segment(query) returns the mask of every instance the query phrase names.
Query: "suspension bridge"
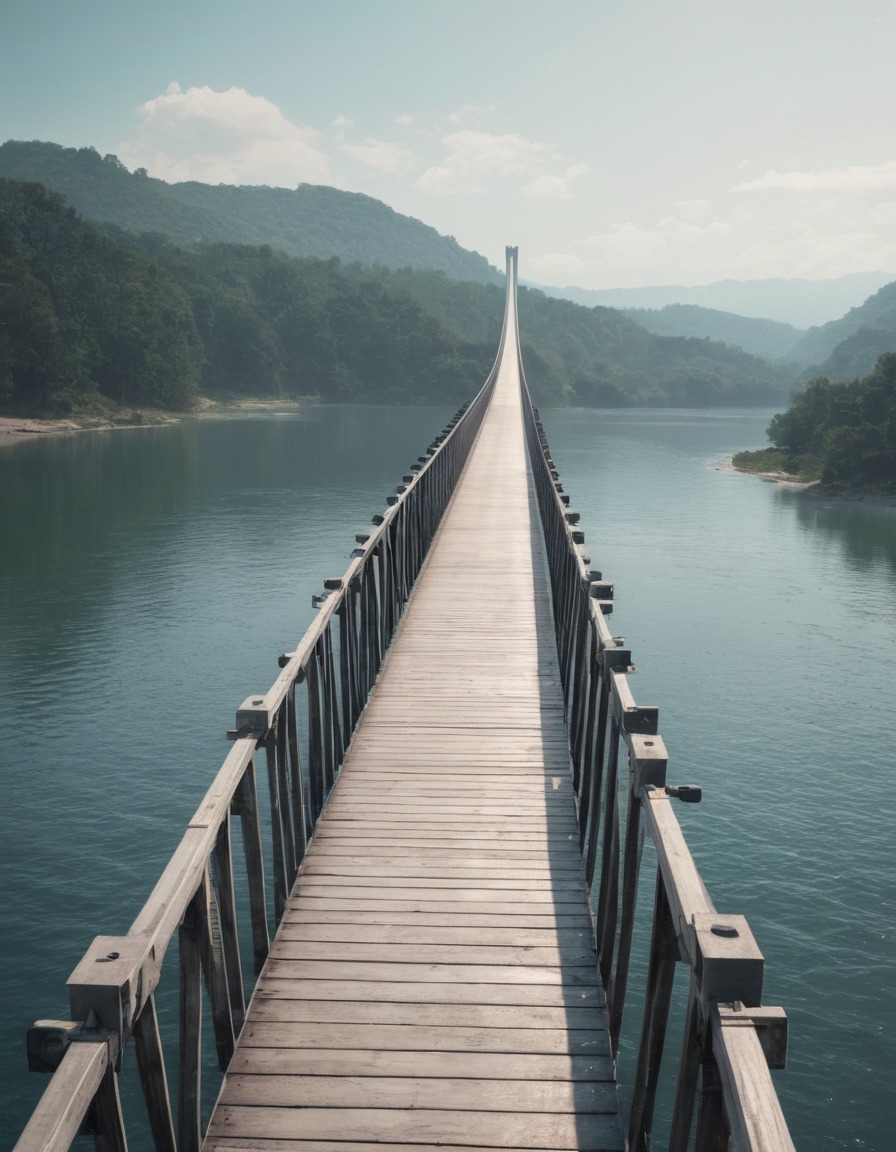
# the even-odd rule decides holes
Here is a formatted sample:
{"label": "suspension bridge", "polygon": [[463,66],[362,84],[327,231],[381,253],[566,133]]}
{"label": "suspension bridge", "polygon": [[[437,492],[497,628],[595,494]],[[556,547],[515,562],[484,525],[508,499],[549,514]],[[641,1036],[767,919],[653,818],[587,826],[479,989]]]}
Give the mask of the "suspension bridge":
{"label": "suspension bridge", "polygon": [[[237,713],[231,749],[159,882],[125,937],[98,936],[69,979],[71,1020],[39,1021],[28,1035],[29,1062],[52,1076],[15,1152],[62,1152],[86,1132],[101,1152],[125,1152],[128,1139],[121,1103],[122,1052],[133,1045],[151,1142],[158,1152],[301,1152],[408,1152],[420,1149],[638,1150],[650,1148],[675,972],[684,968],[689,986],[676,1063],[676,1088],[667,1123],[669,1149],[787,1151],[792,1145],[769,1072],[785,1063],[786,1016],[762,1003],[763,958],[743,916],[717,913],[681,833],[672,805],[699,799],[699,788],[670,785],[656,708],[637,705],[631,690],[632,655],[608,628],[614,587],[593,567],[525,384],[516,317],[517,251],[507,249],[507,306],[496,364],[479,395],[459,412],[411,467],[370,532],[359,534],[347,573],[325,581],[316,618],[268,691],[247,698]],[[641,1020],[625,1021],[639,1055],[623,1112],[614,1076],[627,994],[645,838],[653,845],[653,915],[643,963]],[[171,1081],[154,997],[171,943],[180,997]],[[224,1081],[209,1116],[202,1099],[204,1003]]]}

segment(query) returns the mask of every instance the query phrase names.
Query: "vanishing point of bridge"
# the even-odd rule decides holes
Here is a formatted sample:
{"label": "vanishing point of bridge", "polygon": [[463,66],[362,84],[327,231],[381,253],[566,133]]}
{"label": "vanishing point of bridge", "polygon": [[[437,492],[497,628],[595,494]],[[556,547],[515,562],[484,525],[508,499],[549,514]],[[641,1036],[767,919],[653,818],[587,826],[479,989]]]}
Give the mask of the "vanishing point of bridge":
{"label": "vanishing point of bridge", "polygon": [[[761,1006],[762,957],[743,917],[715,913],[671,810],[672,799],[699,799],[699,789],[666,787],[666,756],[654,708],[638,707],[628,686],[632,657],[606,626],[614,590],[591,565],[526,390],[516,330],[516,249],[508,249],[508,300],[498,359],[487,383],[412,467],[370,534],[362,534],[345,577],[328,581],[317,618],[268,693],[248,698],[238,712],[232,749],[152,895],[126,937],[98,937],[69,980],[73,1021],[40,1021],[29,1034],[29,1061],[54,1076],[16,1151],[66,1150],[79,1131],[90,1131],[100,1152],[127,1148],[118,1087],[122,1048],[132,1042],[157,1151],[408,1152],[412,1149],[643,1149],[649,1147],[674,974],[683,965],[690,981],[668,1142],[672,1149],[793,1149],[767,1070],[783,1064],[787,1025],[782,1011]],[[621,1118],[615,1080],[645,832],[655,849],[655,891],[641,1027],[632,1030],[640,1055],[626,1115]],[[154,998],[166,950],[176,935],[180,993],[176,1077],[169,1086]],[[200,1099],[204,987],[224,1083],[207,1124]],[[265,749],[271,831],[263,838],[255,768],[258,750]],[[250,957],[259,976],[247,1008],[243,986]],[[235,842],[240,841],[246,868],[235,878]]]}

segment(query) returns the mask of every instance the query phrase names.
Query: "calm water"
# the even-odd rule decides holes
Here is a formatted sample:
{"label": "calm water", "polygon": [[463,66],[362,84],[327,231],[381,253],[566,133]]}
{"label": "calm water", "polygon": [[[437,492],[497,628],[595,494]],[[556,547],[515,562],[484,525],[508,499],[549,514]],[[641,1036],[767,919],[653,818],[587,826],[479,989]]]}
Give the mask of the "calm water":
{"label": "calm water", "polygon": [[[23,1031],[38,1016],[66,1015],[65,979],[94,934],[124,933],[150,889],[227,748],[222,735],[242,698],[272,682],[279,652],[291,646],[311,618],[310,594],[344,569],[354,537],[449,414],[448,410],[345,408],[78,437],[31,444],[0,453],[0,725],[3,736],[3,964],[0,970],[0,1128],[6,1145],[16,1137],[46,1081],[24,1071]],[[704,803],[677,811],[717,908],[746,915],[767,959],[764,1001],[786,1007],[791,1023],[790,1066],[776,1081],[799,1149],[859,1148],[883,1152],[892,1146],[888,1086],[896,1061],[893,985],[894,861],[886,801],[896,744],[896,511],[811,499],[718,468],[727,452],[762,444],[769,413],[546,412],[546,425],[561,473],[583,518],[594,564],[617,583],[615,626],[636,654],[635,698],[660,707],[660,728],[670,749],[670,780],[704,785]]]}

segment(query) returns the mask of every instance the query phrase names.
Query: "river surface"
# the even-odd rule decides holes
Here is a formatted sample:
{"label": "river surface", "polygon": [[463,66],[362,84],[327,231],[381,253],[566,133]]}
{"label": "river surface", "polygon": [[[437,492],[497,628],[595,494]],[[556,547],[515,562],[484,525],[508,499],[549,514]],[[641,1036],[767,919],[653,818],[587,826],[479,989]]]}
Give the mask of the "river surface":
{"label": "river surface", "polygon": [[[151,889],[227,749],[223,735],[242,699],[273,681],[278,653],[291,648],[312,617],[311,594],[344,570],[355,536],[451,413],[446,409],[346,407],[75,436],[20,445],[0,452],[0,769],[3,783],[0,1013],[0,1142],[12,1144],[47,1081],[25,1071],[23,1034],[34,1018],[67,1016],[65,980],[94,935],[124,933]],[[768,411],[548,411],[543,416],[561,476],[582,518],[594,565],[617,585],[613,627],[634,651],[636,700],[659,706],[671,782],[703,785],[703,804],[676,810],[717,909],[746,915],[767,961],[763,1002],[785,1006],[790,1020],[789,1066],[775,1080],[800,1152],[853,1148],[884,1152],[892,1147],[891,1075],[896,1071],[894,988],[894,849],[888,798],[896,751],[896,509],[815,498],[724,470],[724,457],[737,449],[762,446]]]}

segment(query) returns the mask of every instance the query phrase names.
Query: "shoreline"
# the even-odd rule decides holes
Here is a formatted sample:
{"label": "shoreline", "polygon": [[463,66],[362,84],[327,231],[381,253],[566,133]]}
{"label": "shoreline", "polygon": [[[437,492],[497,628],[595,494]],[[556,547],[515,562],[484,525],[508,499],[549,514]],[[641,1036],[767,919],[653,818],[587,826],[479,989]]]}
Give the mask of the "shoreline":
{"label": "shoreline", "polygon": [[815,498],[832,499],[849,503],[864,503],[887,507],[896,507],[896,495],[889,495],[881,493],[837,491],[824,487],[820,481],[801,481],[793,478],[791,474],[779,471],[753,471],[736,468],[733,463],[733,455],[729,455],[717,469],[734,474],[753,477],[767,483],[773,483],[781,487]]}
{"label": "shoreline", "polygon": [[53,420],[41,418],[7,417],[0,415],[0,449],[36,439],[50,436],[69,435],[85,429],[70,420]]}
{"label": "shoreline", "polygon": [[190,411],[175,413],[143,410],[140,419],[135,421],[106,419],[99,417],[91,417],[56,419],[37,417],[0,416],[0,450],[24,443],[50,437],[68,436],[80,433],[124,429],[161,427],[193,420],[204,420],[222,418],[241,412],[249,413],[270,410],[298,409],[310,400],[273,399],[269,400],[251,399],[228,401],[216,401],[201,398],[196,407]]}

